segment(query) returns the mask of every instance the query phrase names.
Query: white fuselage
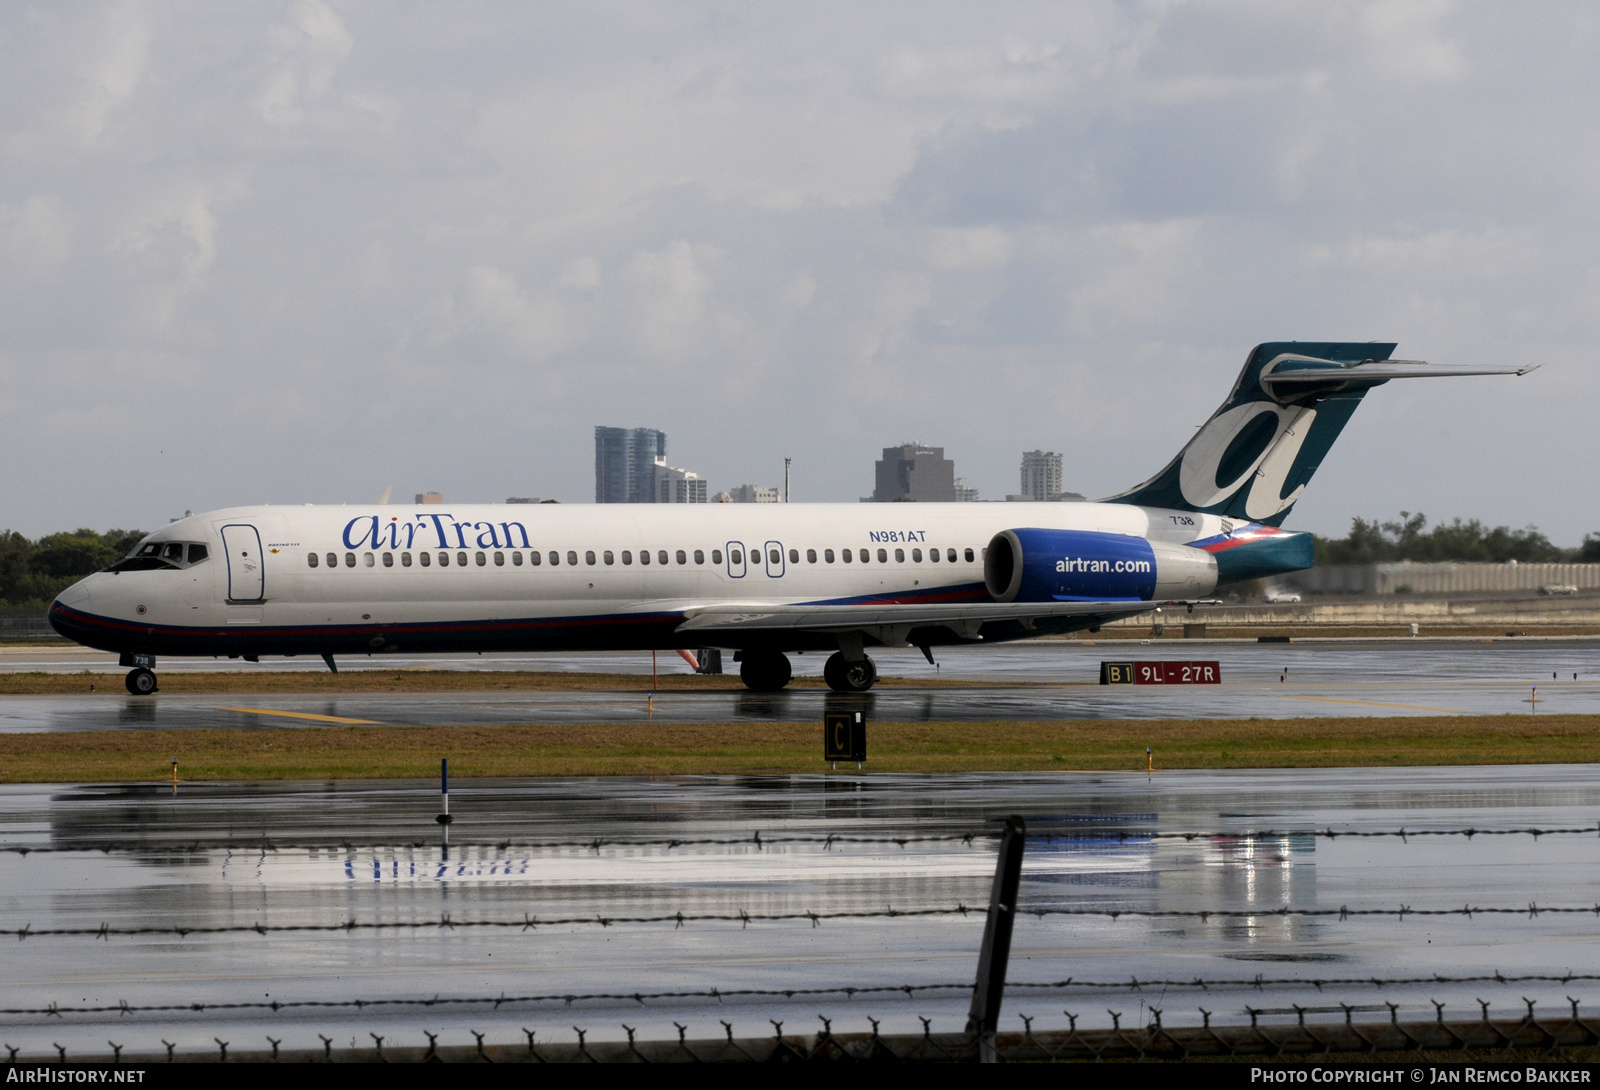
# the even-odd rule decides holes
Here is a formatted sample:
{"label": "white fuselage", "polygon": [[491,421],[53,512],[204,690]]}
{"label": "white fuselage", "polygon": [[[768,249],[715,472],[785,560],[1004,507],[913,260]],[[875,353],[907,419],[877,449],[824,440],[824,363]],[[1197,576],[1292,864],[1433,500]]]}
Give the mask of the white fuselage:
{"label": "white fuselage", "polygon": [[[1180,545],[1221,533],[1225,521],[1216,516],[1154,510],[1116,503],[541,505],[428,505],[413,507],[266,506],[220,510],[175,521],[142,544],[200,543],[206,559],[183,567],[96,573],[61,594],[51,619],[76,640],[108,649],[168,654],[283,654],[461,649],[699,646],[672,634],[686,609],[711,603],[826,603],[864,600],[891,604],[992,599],[984,590],[984,551],[996,533],[1018,527],[1094,531]],[[794,649],[828,645],[829,638],[795,638]],[[703,644],[738,647],[738,640],[708,639]]]}

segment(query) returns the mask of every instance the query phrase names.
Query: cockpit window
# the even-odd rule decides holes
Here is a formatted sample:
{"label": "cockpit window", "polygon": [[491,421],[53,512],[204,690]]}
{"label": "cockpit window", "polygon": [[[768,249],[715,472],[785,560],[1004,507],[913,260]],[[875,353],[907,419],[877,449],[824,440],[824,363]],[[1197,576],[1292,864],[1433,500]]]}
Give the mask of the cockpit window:
{"label": "cockpit window", "polygon": [[208,550],[206,544],[163,541],[143,543],[131,554],[106,569],[110,572],[161,570],[178,570],[207,560]]}

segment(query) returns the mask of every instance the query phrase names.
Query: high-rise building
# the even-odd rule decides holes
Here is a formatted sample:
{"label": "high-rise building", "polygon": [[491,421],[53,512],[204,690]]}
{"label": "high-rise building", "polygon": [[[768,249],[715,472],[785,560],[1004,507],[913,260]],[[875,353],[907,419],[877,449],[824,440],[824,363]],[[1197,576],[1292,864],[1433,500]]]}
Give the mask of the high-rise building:
{"label": "high-rise building", "polygon": [[955,502],[978,502],[978,489],[974,486],[967,486],[963,478],[956,478],[954,484]]}
{"label": "high-rise building", "polygon": [[944,458],[944,448],[926,446],[916,442],[908,442],[897,447],[883,448],[883,458],[875,464],[876,484],[871,500],[875,502],[891,502],[899,500],[913,500],[921,502],[953,502],[956,498],[953,461]]}
{"label": "high-rise building", "polygon": [[732,489],[729,494],[731,502],[742,503],[779,503],[781,498],[780,491],[777,487],[770,488],[748,484],[741,484]]}
{"label": "high-rise building", "polygon": [[662,460],[658,460],[654,467],[655,503],[707,503],[707,482],[695,472],[669,466]]}
{"label": "high-rise building", "polygon": [[595,430],[595,498],[597,503],[655,503],[656,496],[654,471],[657,461],[664,461],[666,453],[666,438],[663,431],[645,428],[631,429],[597,426]]}
{"label": "high-rise building", "polygon": [[1062,491],[1062,472],[1063,456],[1059,453],[1034,450],[1023,452],[1020,471],[1021,481],[1020,495],[1029,501],[1044,502],[1057,500]]}

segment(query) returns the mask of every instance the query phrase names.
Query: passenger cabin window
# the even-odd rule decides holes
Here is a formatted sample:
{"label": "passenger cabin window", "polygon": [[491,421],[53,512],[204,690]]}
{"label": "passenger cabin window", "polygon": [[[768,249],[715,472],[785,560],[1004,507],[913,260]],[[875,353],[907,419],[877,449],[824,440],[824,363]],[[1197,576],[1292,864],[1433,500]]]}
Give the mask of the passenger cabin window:
{"label": "passenger cabin window", "polygon": [[946,554],[947,560],[952,563],[956,563],[958,558],[956,550],[953,548],[949,548]]}
{"label": "passenger cabin window", "polygon": [[971,548],[966,548],[964,554],[966,562],[970,563],[974,562],[974,550]]}
{"label": "passenger cabin window", "polygon": [[356,558],[353,552],[345,553],[345,566],[351,568],[356,567]]}
{"label": "passenger cabin window", "polygon": [[[513,566],[522,566],[523,562],[523,554],[519,551],[517,552],[512,552],[511,557]],[[533,554],[536,562],[537,560],[537,552]]]}
{"label": "passenger cabin window", "polygon": [[314,553],[308,553],[308,563],[309,567],[314,568],[318,567],[318,555]]}
{"label": "passenger cabin window", "polygon": [[835,562],[835,555],[833,549],[825,549],[823,555],[825,562],[830,564]]}
{"label": "passenger cabin window", "polygon": [[531,551],[529,554],[529,563],[533,566],[540,566],[542,558],[540,553],[536,551]]}
{"label": "passenger cabin window", "polygon": [[929,560],[932,562],[939,562],[940,558],[940,553],[939,549],[936,548],[929,550]]}
{"label": "passenger cabin window", "polygon": [[[887,552],[885,549],[881,548],[877,550],[877,558],[879,563],[888,563]],[[903,551],[897,550],[900,554],[900,559],[903,559]]]}
{"label": "passenger cabin window", "polygon": [[894,551],[896,563],[901,563],[905,562],[905,550],[898,548]]}
{"label": "passenger cabin window", "polygon": [[613,565],[616,560],[612,551],[607,550],[603,552],[603,562],[607,565]]}
{"label": "passenger cabin window", "polygon": [[417,555],[421,565],[424,567],[430,566],[431,562],[431,554],[426,552],[422,552]]}
{"label": "passenger cabin window", "polygon": [[[789,551],[789,562],[792,564],[799,564],[799,550],[791,548]],[[814,562],[814,553],[813,551],[812,556]]]}
{"label": "passenger cabin window", "polygon": [[448,553],[441,551],[438,555],[439,566],[444,567],[448,567],[450,563],[450,557]]}
{"label": "passenger cabin window", "polygon": [[596,564],[596,553],[592,550],[587,550],[585,553],[585,563],[592,566]]}
{"label": "passenger cabin window", "polygon": [[847,548],[841,551],[841,558],[844,563],[852,563],[852,550]]}
{"label": "passenger cabin window", "polygon": [[744,558],[741,550],[736,548],[730,549],[729,556],[729,562],[733,565],[738,566],[744,564]]}
{"label": "passenger cabin window", "polygon": [[458,566],[465,567],[468,565],[468,554],[463,551],[462,552],[458,552],[456,562]]}
{"label": "passenger cabin window", "polygon": [[487,558],[485,553],[481,551],[475,552],[475,559],[477,566],[487,566]]}
{"label": "passenger cabin window", "polygon": [[363,559],[364,565],[370,568],[375,566],[375,557],[373,553],[368,552],[363,554]]}
{"label": "passenger cabin window", "polygon": [[669,561],[667,550],[658,550],[657,555],[657,560],[659,564],[666,565]]}
{"label": "passenger cabin window", "polygon": [[769,564],[777,565],[782,563],[782,555],[779,549],[769,549],[768,556]]}
{"label": "passenger cabin window", "polygon": [[712,558],[712,563],[718,565],[722,564],[723,558],[721,550],[713,549],[711,554]]}
{"label": "passenger cabin window", "polygon": [[651,553],[647,550],[641,550],[639,558],[641,565],[649,565],[651,562]]}
{"label": "passenger cabin window", "polygon": [[922,562],[922,550],[918,548],[915,548],[911,551],[912,555],[912,560],[915,562]]}
{"label": "passenger cabin window", "polygon": [[687,564],[687,555],[685,551],[680,549],[676,551],[675,556],[676,564],[683,565]]}
{"label": "passenger cabin window", "polygon": [[624,566],[631,566],[633,562],[633,556],[631,550],[623,550],[621,553],[622,562]]}
{"label": "passenger cabin window", "polygon": [[696,565],[703,565],[705,561],[703,550],[696,549],[694,552],[694,561]]}
{"label": "passenger cabin window", "polygon": [[412,566],[412,554],[409,552],[402,552],[400,555],[401,566],[408,568]]}
{"label": "passenger cabin window", "polygon": [[504,553],[496,551],[493,556],[495,566],[504,566],[505,562]]}
{"label": "passenger cabin window", "polygon": [[394,567],[394,557],[392,553],[387,551],[382,554],[382,560],[383,566],[390,568]]}
{"label": "passenger cabin window", "polygon": [[329,568],[337,568],[338,562],[336,554],[330,552],[325,555],[326,563]]}

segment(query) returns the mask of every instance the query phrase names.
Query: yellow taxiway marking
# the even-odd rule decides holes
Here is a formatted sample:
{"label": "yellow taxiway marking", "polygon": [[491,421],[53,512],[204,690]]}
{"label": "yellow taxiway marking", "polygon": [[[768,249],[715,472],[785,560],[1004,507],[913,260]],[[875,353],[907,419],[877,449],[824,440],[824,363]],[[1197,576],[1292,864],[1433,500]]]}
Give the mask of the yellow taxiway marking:
{"label": "yellow taxiway marking", "polygon": [[220,710],[260,715],[284,717],[349,725],[383,725],[378,721],[318,714],[266,709],[235,707],[224,707]]}
{"label": "yellow taxiway marking", "polygon": [[1464,710],[1390,703],[1384,703],[1328,698],[1320,698],[1304,696],[1292,696],[1288,699],[1308,701],[1335,703],[1388,708],[1428,711],[1463,715],[1472,714]]}

